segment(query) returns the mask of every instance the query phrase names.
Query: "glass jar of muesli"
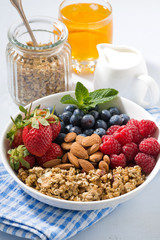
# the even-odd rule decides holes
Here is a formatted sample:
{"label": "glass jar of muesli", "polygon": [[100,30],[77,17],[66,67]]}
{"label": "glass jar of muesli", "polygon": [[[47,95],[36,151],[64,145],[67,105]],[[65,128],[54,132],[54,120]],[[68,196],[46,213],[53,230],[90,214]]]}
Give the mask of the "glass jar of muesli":
{"label": "glass jar of muesli", "polygon": [[70,46],[67,41],[68,31],[65,25],[61,22],[55,19],[47,17],[35,17],[29,20],[30,25],[39,46],[34,46],[26,29],[23,23],[15,24],[12,25],[8,32],[9,43],[8,43],[6,51],[7,58],[8,74],[8,79],[9,91],[14,101],[19,105],[25,105],[39,98],[52,94],[69,90],[70,79],[71,75],[71,50]]}

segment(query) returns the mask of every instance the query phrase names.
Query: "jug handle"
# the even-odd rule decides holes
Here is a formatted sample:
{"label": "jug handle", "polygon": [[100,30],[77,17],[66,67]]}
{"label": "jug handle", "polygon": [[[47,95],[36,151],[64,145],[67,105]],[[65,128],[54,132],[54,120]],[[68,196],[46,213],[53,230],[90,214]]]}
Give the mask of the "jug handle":
{"label": "jug handle", "polygon": [[159,87],[155,80],[153,78],[146,74],[142,74],[137,77],[142,83],[146,85],[147,89],[148,90],[150,94],[151,102],[149,103],[145,102],[147,101],[142,101],[141,104],[142,106],[146,107],[157,104],[157,103],[159,100],[160,94]]}

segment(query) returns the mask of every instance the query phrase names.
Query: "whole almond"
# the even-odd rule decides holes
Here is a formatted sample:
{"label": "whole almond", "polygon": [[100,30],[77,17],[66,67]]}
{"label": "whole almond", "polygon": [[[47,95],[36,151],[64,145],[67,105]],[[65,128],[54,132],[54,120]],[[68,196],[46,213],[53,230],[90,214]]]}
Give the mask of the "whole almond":
{"label": "whole almond", "polygon": [[100,161],[99,164],[99,169],[103,170],[107,173],[109,171],[109,167],[107,163],[104,161]]}
{"label": "whole almond", "polygon": [[68,161],[68,153],[65,153],[62,158],[62,163],[67,163]]}
{"label": "whole almond", "polygon": [[79,135],[76,137],[76,142],[80,144],[82,144],[83,137],[84,138],[86,137]]}
{"label": "whole almond", "polygon": [[56,165],[61,163],[61,159],[53,159],[49,161],[48,161],[43,164],[43,167],[48,168],[54,167]]}
{"label": "whole almond", "polygon": [[67,143],[65,142],[61,144],[62,149],[68,151],[69,151],[72,145],[72,143]]}
{"label": "whole almond", "polygon": [[64,140],[66,143],[73,142],[76,138],[77,134],[75,132],[71,132],[67,134],[66,135],[64,139]]}
{"label": "whole almond", "polygon": [[98,151],[100,146],[99,144],[95,144],[91,146],[87,151],[88,151],[88,155],[90,155]]}
{"label": "whole almond", "polygon": [[95,144],[101,144],[101,139],[99,135],[97,134],[93,134],[90,136],[84,137],[82,140],[82,146],[87,147],[89,147]]}
{"label": "whole almond", "polygon": [[65,163],[67,164],[59,164],[55,166],[54,167],[54,168],[58,168],[66,170],[71,169],[69,168],[74,167],[74,165],[69,163]]}
{"label": "whole almond", "polygon": [[83,159],[79,159],[79,163],[83,170],[88,173],[89,171],[94,169],[94,166],[88,161]]}
{"label": "whole almond", "polygon": [[68,158],[71,164],[73,164],[76,168],[80,168],[80,165],[77,157],[73,155],[73,153],[72,152],[68,152]]}
{"label": "whole almond", "polygon": [[110,162],[110,159],[108,155],[104,155],[103,157],[103,161],[105,161],[109,166]]}
{"label": "whole almond", "polygon": [[89,160],[95,162],[100,162],[98,161],[102,160],[103,156],[103,153],[101,152],[97,152],[95,153],[91,155],[90,154]]}
{"label": "whole almond", "polygon": [[71,145],[70,152],[74,153],[73,154],[73,155],[79,158],[86,159],[88,159],[88,154],[87,150],[84,150],[86,149],[82,147],[79,143],[75,142]]}

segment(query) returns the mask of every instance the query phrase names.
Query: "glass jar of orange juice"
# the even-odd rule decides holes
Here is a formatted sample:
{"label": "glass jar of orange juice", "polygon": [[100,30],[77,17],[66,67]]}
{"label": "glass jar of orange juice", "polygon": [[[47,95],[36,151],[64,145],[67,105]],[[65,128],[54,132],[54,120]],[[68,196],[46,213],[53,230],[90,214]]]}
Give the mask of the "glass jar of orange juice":
{"label": "glass jar of orange juice", "polygon": [[112,43],[112,30],[113,26],[112,21],[113,23],[112,16],[112,8],[108,1],[104,0],[64,0],[61,4],[59,8],[59,19],[67,26],[69,33],[68,40],[71,46],[72,50],[72,63],[73,69],[77,72],[94,72],[96,61],[98,57],[98,53],[96,45],[102,43]]}

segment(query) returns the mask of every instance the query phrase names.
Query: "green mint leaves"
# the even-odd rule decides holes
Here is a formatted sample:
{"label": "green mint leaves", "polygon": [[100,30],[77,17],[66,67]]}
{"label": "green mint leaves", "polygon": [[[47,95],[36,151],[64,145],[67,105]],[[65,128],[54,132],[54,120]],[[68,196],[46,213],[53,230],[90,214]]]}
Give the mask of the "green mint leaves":
{"label": "green mint leaves", "polygon": [[104,103],[112,100],[117,97],[118,93],[119,93],[117,90],[110,88],[99,89],[94,91],[90,92],[88,90],[82,83],[78,82],[77,82],[75,90],[75,95],[76,99],[75,99],[71,96],[69,94],[62,97],[60,101],[63,104],[71,104],[75,105],[79,108],[86,112],[95,107],[96,105]]}

